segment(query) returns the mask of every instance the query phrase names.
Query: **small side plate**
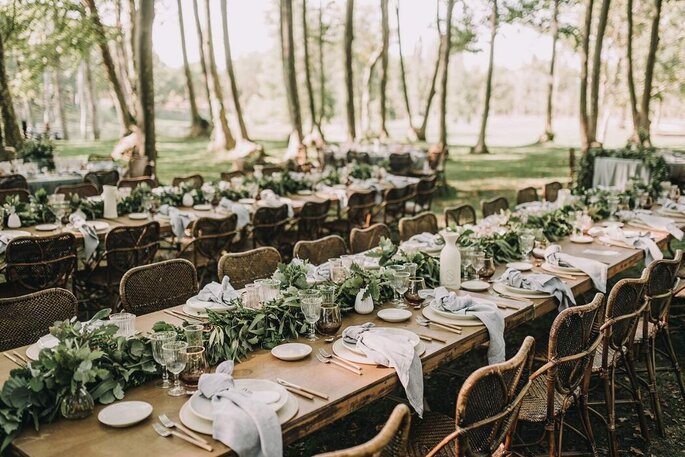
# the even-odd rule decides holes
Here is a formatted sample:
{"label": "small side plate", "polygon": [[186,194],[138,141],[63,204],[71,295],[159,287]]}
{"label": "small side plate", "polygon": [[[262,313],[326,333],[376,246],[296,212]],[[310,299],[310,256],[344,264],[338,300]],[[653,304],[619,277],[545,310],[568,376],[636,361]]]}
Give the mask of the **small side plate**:
{"label": "small side plate", "polygon": [[386,308],[388,309],[383,309],[377,312],[377,316],[384,321],[394,323],[406,321],[412,317],[412,312],[408,310],[404,309],[392,308]]}
{"label": "small side plate", "polygon": [[465,290],[477,292],[488,290],[490,286],[490,284],[484,281],[478,280],[472,280],[466,281],[461,283],[461,288]]}
{"label": "small side plate", "polygon": [[592,236],[584,235],[574,235],[569,238],[571,242],[581,244],[587,244],[591,243],[595,240]]}
{"label": "small side plate", "polygon": [[297,361],[306,358],[312,351],[311,346],[301,343],[286,343],[277,346],[272,349],[271,352],[273,356],[281,360],[288,361]]}
{"label": "small side plate", "polygon": [[153,410],[152,405],[146,402],[138,401],[122,401],[109,406],[100,411],[98,415],[98,420],[102,423],[109,426],[119,428],[127,427],[138,423],[149,417]]}
{"label": "small side plate", "polygon": [[528,271],[532,270],[533,266],[531,263],[527,262],[510,262],[505,265],[509,268],[512,268],[521,271]]}
{"label": "small side plate", "polygon": [[48,223],[44,224],[40,224],[35,226],[36,231],[53,231],[57,229],[58,227],[56,224],[52,223]]}

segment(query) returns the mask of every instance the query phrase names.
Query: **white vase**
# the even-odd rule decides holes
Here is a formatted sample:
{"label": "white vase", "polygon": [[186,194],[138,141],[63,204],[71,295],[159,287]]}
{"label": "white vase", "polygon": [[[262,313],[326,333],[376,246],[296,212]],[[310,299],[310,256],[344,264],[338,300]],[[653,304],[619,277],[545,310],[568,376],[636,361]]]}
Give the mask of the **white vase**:
{"label": "white vase", "polygon": [[117,208],[118,197],[117,186],[105,185],[104,184],[102,196],[104,205],[104,218],[113,219],[118,217]]}
{"label": "white vase", "polygon": [[373,300],[370,295],[365,298],[363,298],[367,288],[362,288],[358,293],[355,300],[355,304],[354,309],[359,314],[369,314],[373,312],[374,308]]}
{"label": "white vase", "polygon": [[20,228],[21,226],[21,222],[20,217],[15,213],[13,213],[9,215],[7,224],[8,228]]}
{"label": "white vase", "polygon": [[192,195],[189,191],[183,195],[182,202],[183,206],[188,207],[192,207],[194,203],[194,200]]}
{"label": "white vase", "polygon": [[440,285],[452,289],[459,289],[461,282],[461,258],[459,250],[456,244],[460,234],[454,232],[444,231],[442,235],[445,241],[445,245],[440,254]]}

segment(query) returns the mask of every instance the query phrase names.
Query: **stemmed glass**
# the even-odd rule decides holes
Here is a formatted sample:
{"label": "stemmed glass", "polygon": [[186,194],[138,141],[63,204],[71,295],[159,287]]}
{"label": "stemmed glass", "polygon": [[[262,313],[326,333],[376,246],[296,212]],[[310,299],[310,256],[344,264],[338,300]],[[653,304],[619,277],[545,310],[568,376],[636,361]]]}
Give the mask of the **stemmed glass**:
{"label": "stemmed glass", "polygon": [[535,244],[535,235],[528,233],[524,233],[519,236],[519,243],[520,249],[524,257],[524,260],[529,260],[529,256],[534,248]]}
{"label": "stemmed glass", "polygon": [[56,220],[55,222],[57,226],[57,231],[60,232],[63,230],[63,220],[66,214],[68,206],[68,202],[57,200],[53,200],[49,202],[51,210],[54,215]]}
{"label": "stemmed glass", "polygon": [[215,192],[216,192],[213,186],[209,185],[204,185],[202,189],[203,196],[206,202],[212,206],[212,209],[215,213],[216,209],[214,203]]}
{"label": "stemmed glass", "polygon": [[404,294],[408,291],[409,285],[410,272],[406,271],[395,271],[391,280],[392,286],[397,296],[397,298],[394,302],[395,307],[401,309],[408,308],[403,298]]}
{"label": "stemmed glass", "polygon": [[496,271],[493,257],[484,257],[483,262],[483,267],[479,271],[479,275],[480,279],[488,282],[492,282],[492,277]]}
{"label": "stemmed glass", "polygon": [[477,280],[480,272],[484,267],[485,261],[485,253],[481,251],[479,252],[474,252],[472,259],[474,272],[474,276]]}
{"label": "stemmed glass", "polygon": [[460,249],[461,261],[464,274],[464,279],[467,280],[471,279],[471,268],[473,263],[473,259],[474,251],[472,247],[464,247]]}
{"label": "stemmed glass", "polygon": [[335,259],[329,259],[330,277],[332,282],[336,284],[341,284],[345,281],[346,277],[346,270],[343,263],[342,259],[337,258]]}
{"label": "stemmed glass", "polygon": [[162,380],[160,387],[164,389],[172,387],[169,381],[168,372],[166,368],[166,362],[163,355],[162,348],[164,344],[175,341],[176,337],[176,331],[165,331],[161,332],[156,332],[151,334],[149,338],[151,343],[154,360],[162,366]]}
{"label": "stemmed glass", "polygon": [[610,216],[609,220],[613,221],[617,221],[616,214],[620,200],[617,196],[611,196],[607,198],[607,202],[609,214]]}
{"label": "stemmed glass", "polygon": [[180,384],[179,374],[185,369],[187,358],[186,352],[188,347],[188,343],[183,341],[173,341],[163,344],[162,349],[163,357],[167,368],[174,376],[174,386],[168,391],[168,395],[178,397],[186,394],[185,388]]}
{"label": "stemmed glass", "polygon": [[320,318],[322,302],[322,297],[320,291],[313,289],[307,289],[299,291],[299,297],[302,311],[306,321],[310,326],[310,332],[307,338],[310,341],[315,341],[319,339],[316,335],[315,325]]}

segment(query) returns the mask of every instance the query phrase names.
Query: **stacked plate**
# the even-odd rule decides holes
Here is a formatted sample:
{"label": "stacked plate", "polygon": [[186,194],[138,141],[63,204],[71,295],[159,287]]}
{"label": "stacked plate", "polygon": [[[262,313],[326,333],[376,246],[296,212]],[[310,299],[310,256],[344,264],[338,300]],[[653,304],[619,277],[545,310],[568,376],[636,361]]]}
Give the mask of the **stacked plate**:
{"label": "stacked plate", "polygon": [[226,306],[220,303],[199,300],[194,297],[192,297],[183,305],[182,310],[187,314],[199,317],[207,317],[207,309],[210,309],[214,312],[220,313],[221,312],[226,312],[234,309],[235,305]]}
{"label": "stacked plate", "polygon": [[[299,407],[297,400],[278,384],[271,381],[259,379],[239,379],[234,381],[234,388],[254,401],[262,402],[270,407],[276,413],[281,424],[285,423],[297,414]],[[180,411],[180,420],[188,428],[202,434],[213,435],[214,412],[211,400],[203,396],[200,392],[196,392],[182,407]]]}
{"label": "stacked plate", "polygon": [[[91,226],[95,231],[99,233],[107,230],[110,228],[110,224],[108,222],[104,221],[94,220],[96,221],[89,221],[85,222],[85,224]],[[69,230],[73,232],[78,232],[79,230],[72,225],[70,225]]]}
{"label": "stacked plate", "polygon": [[9,240],[11,240],[18,237],[27,236],[32,236],[31,232],[19,230],[0,230],[0,236],[4,236],[5,237]]}
{"label": "stacked plate", "polygon": [[519,288],[503,284],[504,283],[494,283],[493,288],[496,292],[506,296],[517,298],[548,298],[552,296],[545,292],[527,289]]}
{"label": "stacked plate", "polygon": [[544,270],[549,272],[553,274],[556,273],[576,275],[585,273],[581,270],[574,267],[566,267],[555,265],[550,264],[546,262],[540,267]]}
{"label": "stacked plate", "polygon": [[479,326],[484,324],[475,316],[463,314],[457,314],[437,308],[432,304],[422,309],[423,316],[430,320],[440,324],[448,325],[471,326]]}
{"label": "stacked plate", "polygon": [[46,348],[50,349],[55,347],[59,344],[59,340],[54,336],[49,334],[42,337],[35,343],[29,346],[26,350],[26,355],[30,360],[37,361],[39,357],[39,354],[42,349]]}
{"label": "stacked plate", "polygon": [[[357,348],[356,344],[349,343],[340,338],[335,341],[332,348],[333,352],[340,357],[351,362],[363,364],[376,365],[376,363],[368,358],[361,350]],[[426,349],[425,345],[420,339],[418,335],[408,330],[384,327],[376,327],[368,331],[379,333],[390,338],[404,339],[410,341],[413,345],[416,352],[420,355],[424,353]]]}

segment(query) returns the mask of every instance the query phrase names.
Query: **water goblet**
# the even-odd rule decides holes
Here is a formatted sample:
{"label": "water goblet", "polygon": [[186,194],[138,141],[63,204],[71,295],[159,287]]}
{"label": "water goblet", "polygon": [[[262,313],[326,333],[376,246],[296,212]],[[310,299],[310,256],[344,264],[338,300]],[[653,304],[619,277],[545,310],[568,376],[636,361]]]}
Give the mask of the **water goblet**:
{"label": "water goblet", "polygon": [[523,253],[524,260],[528,260],[530,254],[534,248],[535,244],[535,235],[528,233],[524,233],[519,236],[519,245],[522,255]]}
{"label": "water goblet", "polygon": [[484,266],[485,254],[483,251],[478,251],[473,254],[472,258],[474,274],[474,276],[476,279],[479,275]]}
{"label": "water goblet", "polygon": [[298,294],[302,311],[306,321],[310,326],[310,332],[307,338],[310,341],[315,341],[319,339],[316,336],[316,329],[315,325],[320,318],[322,303],[321,293],[317,290],[313,289],[306,289],[304,290],[300,290]]}
{"label": "water goblet", "polygon": [[336,284],[342,284],[345,280],[347,275],[345,267],[342,259],[336,258],[338,259],[329,259],[330,277],[332,281]]}
{"label": "water goblet", "polygon": [[609,220],[612,221],[617,221],[616,212],[618,211],[619,199],[617,196],[611,196],[607,197],[607,202],[609,214],[610,215]]}
{"label": "water goblet", "polygon": [[393,273],[391,284],[398,298],[394,302],[395,307],[402,309],[407,308],[403,298],[404,294],[407,292],[409,285],[409,281],[410,275],[408,271],[397,271]]}
{"label": "water goblet", "polygon": [[166,362],[163,355],[162,349],[163,345],[176,340],[176,331],[163,331],[152,333],[149,337],[151,343],[152,351],[154,360],[162,367],[162,380],[159,386],[164,389],[170,388],[171,386],[168,375],[168,371],[166,367]]}
{"label": "water goblet", "polygon": [[186,351],[188,347],[188,343],[183,341],[174,341],[163,344],[162,351],[167,368],[174,376],[174,386],[168,391],[168,395],[178,397],[186,394],[185,388],[181,385],[179,376],[186,366]]}

